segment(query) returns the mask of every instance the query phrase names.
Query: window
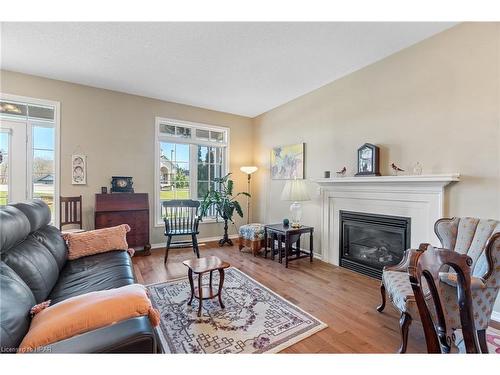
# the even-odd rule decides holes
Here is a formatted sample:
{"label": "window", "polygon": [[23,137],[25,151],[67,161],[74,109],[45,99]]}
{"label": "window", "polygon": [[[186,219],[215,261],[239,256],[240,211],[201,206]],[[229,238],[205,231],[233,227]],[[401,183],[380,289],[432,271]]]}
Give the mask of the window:
{"label": "window", "polygon": [[158,226],[163,224],[163,213],[162,201],[174,199],[189,199],[202,200],[209,190],[218,188],[215,179],[223,176],[228,173],[228,149],[229,129],[209,125],[162,118],[157,117],[156,122],[156,138],[155,142],[156,156],[156,202],[155,215]]}
{"label": "window", "polygon": [[31,186],[32,198],[36,198],[44,200],[53,210],[55,165],[55,130],[53,126],[41,123],[33,123],[31,127],[32,131],[32,147],[31,151],[32,167],[32,173]]}
{"label": "window", "polygon": [[58,113],[59,103],[2,94],[0,101],[0,205],[15,201],[20,201],[28,199],[42,199],[48,204],[52,212],[52,223],[57,224],[58,209],[56,210],[58,199],[58,172],[57,146]]}

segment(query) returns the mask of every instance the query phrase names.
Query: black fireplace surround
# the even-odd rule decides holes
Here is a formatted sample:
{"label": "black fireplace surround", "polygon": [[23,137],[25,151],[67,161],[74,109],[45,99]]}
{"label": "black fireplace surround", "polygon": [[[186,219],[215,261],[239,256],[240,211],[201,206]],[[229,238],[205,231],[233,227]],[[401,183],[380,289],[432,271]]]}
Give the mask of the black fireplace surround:
{"label": "black fireplace surround", "polygon": [[340,241],[339,245],[340,253],[340,266],[376,278],[381,279],[383,267],[396,264],[400,262],[406,249],[410,248],[411,238],[411,218],[376,214],[345,211],[340,210]]}

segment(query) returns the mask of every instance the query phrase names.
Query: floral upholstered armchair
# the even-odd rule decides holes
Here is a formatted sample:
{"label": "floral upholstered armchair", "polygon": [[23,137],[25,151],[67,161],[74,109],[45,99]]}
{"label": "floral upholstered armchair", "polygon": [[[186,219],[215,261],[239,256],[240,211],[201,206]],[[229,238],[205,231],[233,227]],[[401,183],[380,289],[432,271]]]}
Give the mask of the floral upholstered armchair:
{"label": "floral upholstered armchair", "polygon": [[[486,330],[489,324],[496,298],[500,288],[500,221],[465,217],[461,218],[441,219],[435,223],[435,232],[441,242],[443,248],[463,254],[467,254],[473,261],[471,268],[472,279],[471,283],[473,304],[474,322],[480,346],[483,351],[486,347]],[[385,307],[386,294],[400,313],[401,345],[399,349],[400,354],[406,352],[409,327],[413,319],[419,319],[418,309],[407,272],[408,262],[408,250],[400,264],[384,268],[381,285],[382,303],[377,309],[381,313]],[[446,312],[453,329],[460,329],[460,322],[456,298],[456,275],[452,272],[443,272],[439,275],[443,285],[442,290],[445,300]],[[429,245],[421,244],[420,250],[425,251]]]}

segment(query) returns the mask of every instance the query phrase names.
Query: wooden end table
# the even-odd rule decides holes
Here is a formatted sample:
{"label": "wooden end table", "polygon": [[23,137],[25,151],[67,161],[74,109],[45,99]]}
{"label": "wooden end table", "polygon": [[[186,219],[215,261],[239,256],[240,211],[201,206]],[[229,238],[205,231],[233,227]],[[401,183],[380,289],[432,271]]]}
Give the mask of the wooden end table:
{"label": "wooden end table", "polygon": [[[198,317],[201,317],[202,305],[202,300],[211,299],[217,297],[221,308],[225,307],[222,301],[221,296],[224,280],[224,270],[230,266],[230,264],[221,260],[215,256],[208,256],[210,257],[190,259],[182,262],[184,265],[188,267],[188,274],[191,290],[191,296],[188,305],[191,305],[193,298],[197,298],[199,300]],[[217,270],[219,273],[219,284],[217,293],[214,293],[212,283],[213,271]],[[209,273],[209,285],[202,285],[202,278],[204,273]],[[193,274],[198,274],[198,285],[195,289],[193,278]]]}
{"label": "wooden end table", "polygon": [[[289,261],[309,257],[311,263],[313,260],[313,236],[314,228],[309,226],[303,226],[295,228],[281,224],[273,224],[271,225],[265,225],[264,229],[265,241],[265,257],[267,257],[268,249],[268,238],[270,241],[271,253],[271,257],[274,261],[275,254],[278,253],[279,261],[281,264],[284,257],[285,261],[285,267],[288,268]],[[300,238],[302,234],[306,234],[309,233],[309,251],[302,250],[300,247]],[[278,244],[278,250],[275,249],[275,240]],[[284,248],[281,246],[284,241]]]}

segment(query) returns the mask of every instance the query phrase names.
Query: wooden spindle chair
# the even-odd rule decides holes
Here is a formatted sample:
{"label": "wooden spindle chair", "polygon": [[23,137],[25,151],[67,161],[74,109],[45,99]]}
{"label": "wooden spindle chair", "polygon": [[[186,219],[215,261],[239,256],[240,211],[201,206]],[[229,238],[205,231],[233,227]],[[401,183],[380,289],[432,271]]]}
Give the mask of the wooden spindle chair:
{"label": "wooden spindle chair", "polygon": [[[171,200],[163,202],[165,229],[165,236],[167,237],[167,241],[164,260],[164,264],[167,264],[168,255],[170,248],[193,247],[193,250],[199,259],[199,249],[197,239],[199,232],[198,228],[200,219],[198,213],[200,205],[200,201],[190,200]],[[172,244],[172,238],[176,236],[189,236],[192,238],[187,241],[177,241]]]}
{"label": "wooden spindle chair", "polygon": [[[447,317],[447,312],[450,308],[450,301],[445,302],[442,291],[442,287],[455,288],[457,296],[456,300],[458,304],[461,329],[466,353],[481,353],[474,324],[473,308],[471,292],[471,271],[472,259],[467,255],[445,249],[435,248],[431,246],[426,251],[416,250],[410,250],[408,272],[424,331],[428,353],[449,353],[452,345],[455,341],[455,335]],[[443,285],[441,279],[443,274],[449,275],[452,270],[456,272],[456,286]],[[428,293],[422,286],[423,278],[428,284]],[[432,304],[430,310],[428,304]]]}
{"label": "wooden spindle chair", "polygon": [[64,226],[69,225],[78,226],[78,228],[72,228],[64,231],[65,232],[83,232],[82,223],[82,196],[66,197],[60,197],[60,230],[63,231],[63,225]]}

